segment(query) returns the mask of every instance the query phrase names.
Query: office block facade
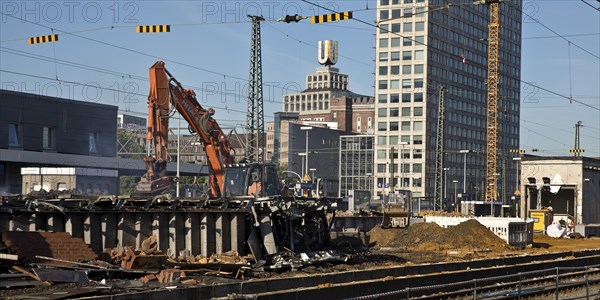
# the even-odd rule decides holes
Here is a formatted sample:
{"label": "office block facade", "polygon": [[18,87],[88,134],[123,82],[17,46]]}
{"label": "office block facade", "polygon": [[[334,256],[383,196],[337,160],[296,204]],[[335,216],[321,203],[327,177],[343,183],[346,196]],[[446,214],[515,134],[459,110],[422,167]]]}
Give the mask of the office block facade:
{"label": "office block facade", "polygon": [[[436,151],[436,139],[438,115],[438,92],[440,84],[445,87],[444,166],[450,168],[447,174],[449,181],[458,180],[468,194],[481,196],[485,191],[485,164],[487,108],[487,38],[489,18],[489,8],[485,5],[461,5],[445,7],[446,1],[430,0],[379,0],[377,12],[376,54],[375,109],[375,186],[378,193],[388,193],[392,188],[413,190],[415,196],[433,197]],[[510,161],[508,149],[517,149],[519,144],[519,115],[521,36],[521,1],[500,4],[500,61],[498,150],[500,159],[498,163],[499,183],[504,185],[498,199],[506,199],[515,189],[515,167]],[[459,154],[459,150],[471,150],[468,155]],[[392,173],[395,179],[389,180]]]}

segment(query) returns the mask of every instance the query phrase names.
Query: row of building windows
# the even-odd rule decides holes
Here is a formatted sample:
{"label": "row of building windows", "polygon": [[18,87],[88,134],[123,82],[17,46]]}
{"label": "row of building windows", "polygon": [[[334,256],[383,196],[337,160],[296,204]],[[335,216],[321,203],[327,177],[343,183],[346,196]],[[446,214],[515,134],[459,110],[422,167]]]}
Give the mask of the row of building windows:
{"label": "row of building windows", "polygon": [[286,95],[284,97],[284,102],[286,103],[291,101],[295,101],[300,102],[298,101],[313,100],[325,100],[329,99],[329,93],[316,93],[312,94],[306,94]]}
{"label": "row of building windows", "polygon": [[426,1],[424,0],[384,0],[380,0],[379,5],[382,6],[386,6],[391,5],[389,4],[396,5],[401,3],[406,4],[419,3],[423,3]]}
{"label": "row of building windows", "polygon": [[[406,65],[398,66],[400,65],[392,66],[381,66],[377,69],[379,69],[378,73],[380,76],[391,75],[409,75],[414,73],[415,74],[423,74],[424,72],[424,65],[422,64],[416,64],[413,69],[413,65]],[[399,71],[402,70],[402,72]]]}
{"label": "row of building windows", "polygon": [[380,117],[396,117],[400,116],[400,111],[402,117],[410,117],[411,115],[411,108],[413,111],[413,116],[418,117],[423,116],[423,107],[413,107],[415,108],[407,107],[402,107],[401,109],[397,107],[393,107],[391,108],[378,108],[377,112],[377,116]]}
{"label": "row of building windows", "polygon": [[402,33],[423,32],[425,29],[425,22],[414,22],[414,27],[412,22],[406,22],[402,23],[382,24],[379,25],[380,30],[378,31],[382,34],[395,33]]}
{"label": "row of building windows", "polygon": [[347,89],[347,83],[343,83],[335,82],[331,82],[307,83],[307,89],[314,89],[329,88],[345,90]]}
{"label": "row of building windows", "polygon": [[413,42],[416,46],[424,45],[425,43],[425,37],[423,36],[417,36],[413,38],[409,37],[403,37],[402,39],[402,43],[400,42],[402,38],[398,37],[388,38],[380,38],[379,41],[379,48],[398,47],[403,46],[407,47],[408,46],[413,46]]}
{"label": "row of building windows", "polygon": [[[402,173],[415,173],[420,173],[423,171],[423,167],[422,163],[415,163],[411,164],[409,163],[393,164],[393,168],[387,163],[379,163],[381,164],[377,164],[377,173],[384,173],[388,172],[388,168],[390,172],[393,170],[394,173],[398,174],[399,170]],[[398,168],[401,167],[401,169]],[[412,169],[411,167],[412,164]]]}
{"label": "row of building windows", "polygon": [[[308,75],[307,78],[307,82],[328,82],[328,80],[329,76],[327,74],[323,75],[316,75],[312,74],[314,75]],[[336,74],[332,74],[331,77],[331,81],[336,82],[348,82],[348,76],[344,75]]]}
{"label": "row of building windows", "polygon": [[[22,139],[23,135],[22,128],[23,126],[21,124],[13,123],[8,123],[8,146],[12,148],[22,148],[23,146]],[[56,127],[43,126],[42,129],[42,148],[45,150],[52,151],[56,150]],[[89,149],[89,153],[99,153],[98,143],[99,139],[99,132],[90,132],[88,137]]]}
{"label": "row of building windows", "polygon": [[[422,178],[418,177],[416,178],[412,178],[404,177],[402,178],[394,178],[394,181],[393,186],[396,187],[411,187],[411,179],[412,181],[412,187],[421,187],[422,185]],[[388,187],[387,183],[386,183],[389,178],[385,177],[381,177],[383,178],[377,178],[377,187],[380,188],[384,188]],[[413,196],[417,195],[415,194],[417,193],[413,192]]]}
{"label": "row of building windows", "polygon": [[[389,145],[396,145],[400,144],[411,145],[409,144],[418,145],[423,145],[423,135],[401,135],[399,136],[395,135],[391,135],[386,138],[389,138]],[[377,155],[377,159],[382,159],[386,158],[386,150],[378,150]],[[386,136],[382,135],[378,137],[378,142],[382,142],[377,145],[385,145],[383,140],[379,140],[379,137],[386,137]],[[397,141],[399,137],[400,141]]]}
{"label": "row of building windows", "polygon": [[[380,104],[393,103],[399,103],[400,101],[400,94],[403,103],[415,102],[420,103],[418,102],[423,102],[423,93],[401,93],[403,94],[396,93],[395,93],[388,94],[379,94],[378,97],[378,103]],[[415,87],[417,87],[416,84]]]}
{"label": "row of building windows", "polygon": [[[400,131],[411,131],[411,121],[400,121],[402,122],[395,121],[391,121],[389,122],[378,122],[378,131],[398,131],[399,129],[399,124],[400,126]],[[412,121],[412,130],[415,131],[422,131],[423,129],[423,122],[421,121]]]}
{"label": "row of building windows", "polygon": [[328,110],[329,108],[329,102],[323,102],[313,103],[307,102],[309,103],[303,103],[289,104],[285,103],[284,106],[284,111],[288,112],[301,111],[322,110]]}
{"label": "row of building windows", "polygon": [[[404,79],[400,80],[396,79],[386,80],[378,80],[378,90],[400,90],[400,86],[402,89],[419,88],[423,88],[423,78],[415,78],[414,80],[410,79]],[[422,101],[422,96],[420,101],[415,100],[416,103]],[[394,101],[390,101],[390,103],[394,103]],[[401,82],[401,87],[400,85]],[[399,94],[394,94],[397,95]],[[381,101],[381,96],[380,99]]]}
{"label": "row of building windows", "polygon": [[417,60],[425,60],[425,50],[414,50],[414,54],[412,50],[408,51],[401,51],[379,52],[378,56],[379,62],[390,61],[397,61],[404,60],[402,61]]}

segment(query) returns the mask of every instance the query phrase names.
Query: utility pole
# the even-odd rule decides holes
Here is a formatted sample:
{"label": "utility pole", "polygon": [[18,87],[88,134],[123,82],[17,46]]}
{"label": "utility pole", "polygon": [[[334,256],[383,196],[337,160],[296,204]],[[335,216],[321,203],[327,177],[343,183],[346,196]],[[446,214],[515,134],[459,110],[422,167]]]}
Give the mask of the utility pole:
{"label": "utility pole", "polygon": [[442,197],[442,193],[443,189],[446,189],[445,182],[443,187],[442,184],[442,178],[444,154],[444,106],[445,88],[441,85],[439,86],[438,103],[438,115],[436,137],[436,158],[435,171],[434,194],[434,210],[437,210],[438,206],[441,209],[443,201]]}
{"label": "utility pole", "polygon": [[582,126],[582,121],[578,121],[575,125],[575,135],[574,156],[576,157],[581,155],[579,151],[578,151],[580,148],[580,129],[583,125]]}
{"label": "utility pole", "polygon": [[260,148],[264,131],[263,91],[262,70],[261,39],[260,22],[266,20],[261,16],[256,16],[248,15],[252,20],[252,37],[250,49],[250,61],[249,80],[248,93],[246,135],[246,157],[250,162],[255,161],[264,161],[264,148],[261,154]]}

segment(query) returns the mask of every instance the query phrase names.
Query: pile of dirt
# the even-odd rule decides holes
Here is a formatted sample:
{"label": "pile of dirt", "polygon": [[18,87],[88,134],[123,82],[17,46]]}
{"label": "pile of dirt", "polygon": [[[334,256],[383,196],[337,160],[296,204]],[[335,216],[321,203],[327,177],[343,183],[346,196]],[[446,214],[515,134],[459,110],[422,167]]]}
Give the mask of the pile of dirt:
{"label": "pile of dirt", "polygon": [[380,227],[375,227],[369,232],[371,245],[381,248],[400,248],[408,250],[434,250],[457,249],[471,249],[476,250],[491,249],[498,250],[507,248],[507,243],[481,224],[476,219],[472,219],[446,229],[435,223],[418,223],[406,228],[397,228],[383,229]]}

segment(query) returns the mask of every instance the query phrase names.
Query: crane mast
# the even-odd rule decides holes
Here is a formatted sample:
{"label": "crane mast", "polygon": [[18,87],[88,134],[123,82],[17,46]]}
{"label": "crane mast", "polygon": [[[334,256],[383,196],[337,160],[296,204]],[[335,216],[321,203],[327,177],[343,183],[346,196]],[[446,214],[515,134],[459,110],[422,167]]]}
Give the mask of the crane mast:
{"label": "crane mast", "polygon": [[488,100],[487,107],[487,135],[486,158],[486,191],[485,196],[486,201],[491,201],[496,200],[498,188],[497,185],[497,158],[498,146],[497,142],[498,134],[498,120],[497,116],[498,110],[498,103],[499,55],[499,4],[502,0],[485,0],[485,4],[489,4],[490,10],[490,22],[488,28],[488,74],[487,85],[488,89],[487,96]]}

